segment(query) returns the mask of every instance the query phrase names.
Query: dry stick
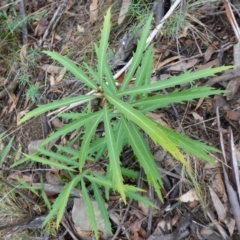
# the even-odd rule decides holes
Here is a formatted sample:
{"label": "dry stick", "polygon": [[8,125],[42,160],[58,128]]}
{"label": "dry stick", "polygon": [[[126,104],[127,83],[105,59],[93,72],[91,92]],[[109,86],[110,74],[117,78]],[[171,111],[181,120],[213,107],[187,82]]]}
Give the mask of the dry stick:
{"label": "dry stick", "polygon": [[[152,226],[153,214],[153,207],[149,207],[148,217],[147,230],[147,237],[149,237],[151,233]],[[154,200],[154,190],[151,184],[147,184],[149,185],[149,199],[152,203]]]}
{"label": "dry stick", "polygon": [[27,44],[28,40],[28,32],[25,20],[26,19],[26,15],[25,6],[24,0],[21,0],[19,4],[20,12],[21,16],[23,20],[21,21],[23,21],[22,26],[22,41],[23,45]]}
{"label": "dry stick", "polygon": [[40,45],[42,45],[42,44],[49,35],[51,31],[53,31],[55,28],[60,19],[63,12],[66,7],[68,0],[63,0],[54,14],[44,34],[42,39],[41,40]]}
{"label": "dry stick", "polygon": [[224,161],[224,165],[222,162],[222,166],[224,175],[224,179],[228,194],[228,198],[232,209],[233,210],[234,220],[235,218],[237,228],[239,233],[240,233],[240,211],[239,200],[236,193],[233,188],[229,181],[229,179],[226,170],[227,159],[224,145],[222,132],[221,130],[219,112],[219,107],[216,108],[217,121],[219,133],[220,141],[222,152],[223,159]]}

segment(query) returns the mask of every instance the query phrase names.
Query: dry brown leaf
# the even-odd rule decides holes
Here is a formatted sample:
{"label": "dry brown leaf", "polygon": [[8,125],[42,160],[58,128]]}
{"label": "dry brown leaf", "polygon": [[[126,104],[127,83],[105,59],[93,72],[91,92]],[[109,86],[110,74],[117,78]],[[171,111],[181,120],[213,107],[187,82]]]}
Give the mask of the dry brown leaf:
{"label": "dry brown leaf", "polygon": [[62,70],[64,68],[56,66],[48,64],[45,64],[41,66],[41,70],[42,69],[48,73],[53,74],[59,74]]}
{"label": "dry brown leaf", "polygon": [[231,120],[238,120],[239,122],[240,118],[240,111],[236,111],[228,110],[227,113],[227,117]]}
{"label": "dry brown leaf", "polygon": [[90,23],[94,23],[97,19],[98,15],[98,0],[92,0],[92,3],[90,5]]}
{"label": "dry brown leaf", "polygon": [[234,99],[235,96],[239,89],[240,85],[240,77],[239,77],[235,79],[232,79],[232,80],[228,82],[226,89],[227,90],[231,91],[226,93],[223,95],[226,96],[228,100],[230,100]]}
{"label": "dry brown leaf", "polygon": [[146,115],[150,117],[153,119],[153,120],[157,122],[166,127],[170,128],[170,126],[163,120],[164,116],[164,114],[160,113],[153,113],[151,112]]}
{"label": "dry brown leaf", "polygon": [[182,195],[179,199],[181,202],[188,202],[199,201],[199,198],[197,194],[195,189],[192,189],[190,190],[186,193]]}
{"label": "dry brown leaf", "polygon": [[207,49],[205,53],[204,54],[204,61],[205,63],[209,61],[212,55],[215,51],[215,47],[212,45],[210,45]]}
{"label": "dry brown leaf", "polygon": [[193,67],[193,66],[199,62],[199,60],[197,59],[191,59],[191,60],[187,62],[185,61],[181,61],[177,64],[168,68],[167,71],[184,71],[188,69]]}
{"label": "dry brown leaf", "polygon": [[198,113],[194,112],[192,112],[192,114],[195,120],[199,121],[203,121],[203,117],[201,117]]}
{"label": "dry brown leaf", "polygon": [[57,174],[55,174],[51,172],[47,172],[46,175],[46,182],[49,184],[56,185],[60,185],[61,183],[60,179]]}
{"label": "dry brown leaf", "polygon": [[216,173],[211,183],[211,187],[212,189],[217,195],[221,200],[224,203],[226,203],[228,200],[226,192],[225,186],[223,182],[222,176],[219,172],[217,173]]}
{"label": "dry brown leaf", "polygon": [[17,114],[17,125],[18,125],[21,118],[28,112],[30,111],[28,110],[24,110],[20,112]]}
{"label": "dry brown leaf", "polygon": [[51,122],[54,128],[59,128],[63,127],[63,123],[58,119],[60,118],[54,118]]}
{"label": "dry brown leaf", "polygon": [[25,62],[26,56],[27,58],[28,48],[30,44],[28,43],[24,45],[21,47],[21,48],[19,56],[20,58],[21,63],[24,64]]}
{"label": "dry brown leaf", "polygon": [[161,63],[156,64],[155,69],[158,69],[167,64],[171,62],[181,58],[181,56],[175,56],[168,58],[163,61],[159,62]]}
{"label": "dry brown leaf", "polygon": [[123,0],[122,3],[122,4],[119,15],[118,20],[118,25],[120,25],[123,21],[125,18],[128,11],[129,7],[131,3],[131,0]]}
{"label": "dry brown leaf", "polygon": [[221,220],[219,221],[224,222],[225,219],[227,214],[226,210],[224,206],[220,200],[217,195],[212,189],[209,185],[209,189],[212,200],[213,203],[218,216],[218,220]]}
{"label": "dry brown leaf", "polygon": [[14,173],[9,175],[7,179],[14,179],[14,180],[19,178],[20,179],[27,183],[32,184],[33,182],[33,176],[32,174],[28,175],[21,173],[21,171],[16,171],[18,172],[14,172]]}
{"label": "dry brown leaf", "polygon": [[63,78],[67,70],[65,67],[62,69],[61,70],[59,76],[56,77],[56,82],[60,82]]}
{"label": "dry brown leaf", "polygon": [[[74,198],[74,203],[72,211],[72,219],[74,223],[74,225],[83,231],[91,231],[92,228],[90,219],[88,214],[88,210],[87,207],[82,198]],[[101,212],[98,207],[98,205],[96,201],[92,201],[92,203],[96,220],[98,230],[102,232],[103,234],[103,238],[106,239],[110,237],[111,235],[107,232],[104,221],[102,217]],[[107,208],[107,204],[105,204],[106,209]]]}
{"label": "dry brown leaf", "polygon": [[38,37],[42,36],[45,32],[48,26],[49,22],[50,21],[46,18],[41,19],[38,23],[38,24],[35,29],[34,34],[34,36]]}
{"label": "dry brown leaf", "polygon": [[201,64],[195,67],[199,70],[202,70],[207,68],[215,66],[213,67],[215,67],[220,65],[220,61],[219,58],[217,58],[205,64]]}

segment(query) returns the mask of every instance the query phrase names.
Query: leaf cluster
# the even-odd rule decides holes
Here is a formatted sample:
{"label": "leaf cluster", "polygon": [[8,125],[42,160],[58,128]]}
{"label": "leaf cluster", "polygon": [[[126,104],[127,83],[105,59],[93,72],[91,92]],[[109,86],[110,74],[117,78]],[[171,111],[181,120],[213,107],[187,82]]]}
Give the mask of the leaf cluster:
{"label": "leaf cluster", "polygon": [[[78,130],[79,134],[64,146],[56,145],[57,151],[51,151],[41,146],[37,154],[28,155],[13,165],[15,166],[29,159],[61,169],[67,170],[71,179],[66,185],[55,201],[46,219],[44,224],[57,215],[57,225],[59,225],[73,188],[78,188],[88,209],[94,232],[97,238],[97,225],[90,195],[90,191],[98,203],[99,208],[105,221],[107,229],[111,233],[111,227],[103,199],[108,199],[110,191],[118,192],[126,204],[127,197],[156,207],[153,203],[140,195],[141,189],[125,184],[124,176],[137,178],[138,174],[132,170],[121,167],[120,154],[125,146],[131,147],[139,164],[144,170],[148,181],[154,188],[158,196],[162,201],[161,189],[163,185],[158,167],[146,141],[144,134],[148,135],[153,141],[171,154],[176,159],[186,166],[188,165],[182,152],[192,154],[205,161],[213,162],[208,153],[210,151],[219,151],[202,142],[193,140],[161,125],[149,117],[146,113],[168,106],[172,103],[181,103],[214,94],[218,94],[224,92],[208,87],[195,87],[180,91],[176,90],[167,95],[162,95],[159,90],[176,87],[180,84],[192,82],[197,79],[210,76],[225,70],[230,67],[210,68],[196,72],[187,72],[182,75],[173,77],[165,81],[159,81],[155,83],[150,83],[153,67],[153,45],[146,48],[146,41],[150,31],[152,15],[147,21],[133,57],[132,63],[125,75],[121,85],[117,86],[114,78],[106,59],[110,29],[110,9],[105,17],[100,43],[95,47],[98,62],[95,71],[87,63],[83,63],[89,74],[88,76],[83,69],[74,64],[71,60],[55,52],[45,51],[47,55],[61,64],[75,76],[80,81],[93,90],[91,95],[73,97],[55,101],[49,104],[40,106],[23,117],[21,123],[46,112],[78,102],[89,102],[89,107],[94,99],[102,98],[104,105],[97,111],[88,110],[79,113],[73,112],[63,113],[59,116],[69,121],[63,127],[49,135],[45,141],[45,145],[53,140]],[[108,160],[105,174],[100,174],[85,167],[88,160],[96,162],[104,158]],[[97,132],[99,124],[104,124],[104,135],[98,137]],[[130,87],[133,78],[137,79]]]}

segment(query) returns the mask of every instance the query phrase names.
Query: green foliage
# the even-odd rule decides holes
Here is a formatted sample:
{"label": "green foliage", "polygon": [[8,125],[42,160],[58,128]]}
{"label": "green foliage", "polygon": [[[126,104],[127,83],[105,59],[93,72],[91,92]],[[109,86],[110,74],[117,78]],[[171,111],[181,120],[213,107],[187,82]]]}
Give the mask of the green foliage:
{"label": "green foliage", "polygon": [[[24,116],[20,122],[24,122],[45,112],[77,102],[91,104],[92,100],[99,98],[105,101],[103,108],[93,112],[88,110],[78,113],[70,112],[60,114],[63,118],[68,119],[68,123],[58,130],[49,135],[45,141],[45,145],[52,140],[66,135],[76,130],[79,135],[70,141],[64,146],[56,145],[56,152],[39,147],[39,152],[33,155],[29,155],[17,162],[13,166],[20,164],[28,159],[58,168],[67,170],[71,179],[66,185],[55,201],[44,223],[45,224],[56,216],[57,226],[59,225],[69,198],[74,187],[78,188],[88,209],[94,232],[97,238],[97,229],[96,220],[89,192],[93,192],[108,230],[111,231],[110,224],[104,204],[103,196],[108,198],[110,190],[117,192],[121,195],[123,202],[127,202],[127,197],[155,207],[149,200],[141,196],[141,189],[125,184],[124,176],[137,178],[138,174],[132,170],[121,167],[120,154],[125,146],[131,146],[137,160],[144,170],[148,180],[153,186],[158,196],[162,201],[161,189],[163,185],[157,165],[145,139],[143,133],[149,136],[153,141],[171,154],[186,167],[188,166],[181,149],[205,161],[214,162],[207,152],[218,152],[215,148],[209,146],[202,142],[193,140],[161,125],[146,115],[149,111],[153,111],[173,103],[178,103],[225,92],[208,87],[194,87],[188,90],[178,91],[177,85],[193,81],[203,77],[212,76],[216,73],[229,69],[230,67],[209,68],[198,72],[188,72],[180,76],[173,77],[165,81],[161,81],[151,84],[150,80],[153,62],[153,49],[152,45],[145,51],[145,45],[151,26],[152,15],[147,21],[133,57],[132,64],[125,75],[123,82],[119,88],[116,87],[115,81],[106,60],[106,53],[108,45],[108,39],[110,32],[110,11],[108,11],[105,18],[100,43],[96,48],[98,60],[96,70],[91,69],[86,63],[84,67],[88,69],[90,76],[86,75],[82,69],[74,64],[71,60],[55,52],[45,51],[45,53],[60,63],[81,81],[93,90],[91,95],[68,98],[56,101],[46,105],[42,105]],[[103,158],[109,160],[106,166],[106,174],[100,174],[91,169],[86,169],[86,160],[90,160],[96,163]],[[177,89],[168,95],[161,95],[159,90],[172,87]],[[100,123],[104,123],[104,134],[100,137],[96,131]],[[129,83],[136,76],[133,86],[129,88]]]}
{"label": "green foliage", "polygon": [[8,142],[6,146],[5,145],[3,141],[4,135],[7,133],[5,132],[4,132],[0,134],[0,165],[2,165],[6,159],[11,149],[14,138],[13,136]]}
{"label": "green foliage", "polygon": [[32,102],[36,102],[39,99],[40,95],[40,86],[39,86],[36,84],[29,84],[28,88],[26,92],[26,98],[32,101]]}
{"label": "green foliage", "polygon": [[165,28],[163,32],[163,34],[167,36],[171,39],[176,38],[179,34],[179,32],[180,30],[185,28],[187,23],[187,21],[185,19],[185,14],[182,12],[178,11],[174,13],[172,17],[166,20],[165,24]]}

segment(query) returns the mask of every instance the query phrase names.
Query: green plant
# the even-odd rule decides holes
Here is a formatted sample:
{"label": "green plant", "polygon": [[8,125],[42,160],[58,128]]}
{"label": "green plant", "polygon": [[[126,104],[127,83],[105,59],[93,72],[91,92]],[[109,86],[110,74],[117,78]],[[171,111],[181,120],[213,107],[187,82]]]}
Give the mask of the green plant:
{"label": "green plant", "polygon": [[165,24],[165,28],[163,32],[163,34],[167,36],[171,39],[178,37],[179,33],[180,30],[185,28],[187,24],[187,21],[185,19],[185,14],[182,12],[178,11],[174,13],[172,17],[166,20]]}
{"label": "green plant", "polygon": [[[137,173],[133,170],[121,167],[120,157],[123,147],[130,146],[135,154],[137,160],[146,173],[147,179],[153,186],[159,198],[163,200],[161,193],[162,180],[153,156],[142,133],[147,134],[154,142],[160,145],[185,166],[189,167],[180,148],[186,152],[206,161],[213,162],[208,152],[218,152],[218,150],[200,141],[196,141],[161,125],[146,115],[149,112],[168,106],[172,103],[181,103],[202,97],[206,97],[213,94],[219,94],[225,91],[204,87],[194,87],[181,91],[177,90],[177,85],[190,82],[203,77],[212,76],[216,73],[226,70],[231,67],[210,68],[196,72],[187,72],[180,76],[176,76],[164,81],[159,81],[155,83],[150,83],[153,63],[153,46],[151,45],[145,50],[146,42],[151,26],[152,15],[148,20],[133,56],[132,63],[125,75],[122,83],[118,88],[106,59],[110,29],[110,10],[105,17],[100,43],[96,47],[97,63],[96,72],[85,62],[85,68],[89,71],[89,76],[85,74],[82,68],[78,67],[69,59],[55,52],[43,51],[61,64],[87,86],[93,90],[89,95],[66,98],[41,106],[25,115],[20,122],[21,123],[48,111],[69,105],[73,103],[90,103],[84,112],[75,112],[61,113],[60,116],[69,121],[63,127],[49,135],[44,142],[43,146],[39,148],[37,153],[31,155],[25,154],[24,158],[17,162],[13,166],[19,165],[29,159],[61,169],[68,171],[70,179],[52,206],[51,210],[45,220],[44,225],[56,216],[57,227],[62,217],[72,189],[76,187],[80,190],[85,203],[88,207],[89,214],[94,232],[97,238],[97,226],[89,190],[94,195],[106,224],[106,228],[111,232],[111,228],[104,202],[103,195],[108,199],[109,190],[119,192],[125,203],[128,197],[155,207],[149,200],[141,196],[139,188],[125,184],[123,176],[137,177]],[[56,145],[57,151],[48,150],[46,146],[52,140],[64,136],[76,130],[78,134],[64,146]],[[100,174],[90,168],[86,168],[86,161],[91,160],[94,164],[104,158],[110,159],[106,165],[106,174]],[[103,107],[96,111],[91,111],[91,104],[93,99],[101,99],[104,103]],[[99,137],[96,132],[100,123],[104,123],[104,134]],[[175,87],[175,90],[167,95],[160,94],[160,90]],[[134,76],[136,80],[131,87],[129,85]],[[103,187],[105,192],[101,192],[99,186]]]}
{"label": "green plant", "polygon": [[35,102],[39,99],[40,95],[40,91],[39,93],[40,88],[41,87],[36,84],[29,84],[29,86],[26,92],[26,98],[32,101],[33,102]]}

